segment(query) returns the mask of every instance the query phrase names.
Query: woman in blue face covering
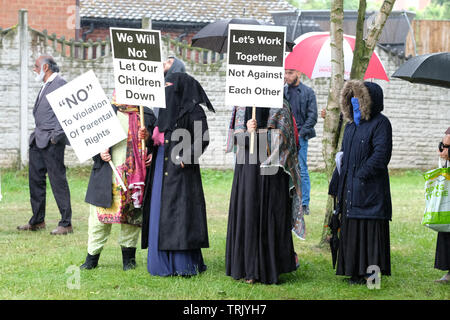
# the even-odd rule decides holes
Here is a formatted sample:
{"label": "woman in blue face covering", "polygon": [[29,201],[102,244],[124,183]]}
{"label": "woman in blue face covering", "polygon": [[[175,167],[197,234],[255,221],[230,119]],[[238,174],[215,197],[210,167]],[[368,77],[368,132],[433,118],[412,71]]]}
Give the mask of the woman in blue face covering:
{"label": "woman in blue face covering", "polygon": [[382,275],[391,275],[390,258],[390,245],[389,224],[392,214],[392,210],[388,170],[392,149],[392,129],[389,119],[381,113],[383,109],[383,92],[380,86],[374,83],[355,80],[350,80],[345,83],[341,97],[341,106],[344,117],[349,121],[346,126],[342,146],[343,157],[341,163],[337,193],[338,202],[337,209],[340,215],[341,224],[336,274],[351,277],[346,279],[351,283],[366,284],[368,278],[373,270],[379,270]]}

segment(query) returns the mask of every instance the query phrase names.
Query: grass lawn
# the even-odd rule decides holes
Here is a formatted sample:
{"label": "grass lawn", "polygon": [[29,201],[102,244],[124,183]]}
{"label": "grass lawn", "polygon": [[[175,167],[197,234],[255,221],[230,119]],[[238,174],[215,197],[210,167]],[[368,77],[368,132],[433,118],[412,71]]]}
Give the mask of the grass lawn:
{"label": "grass lawn", "polygon": [[327,197],[327,177],[321,172],[312,172],[311,215],[306,217],[307,237],[305,241],[294,239],[295,250],[299,255],[301,266],[298,271],[280,276],[282,283],[278,285],[247,284],[241,281],[236,281],[225,275],[225,250],[228,204],[233,172],[227,171],[203,170],[203,181],[207,205],[210,248],[202,251],[209,270],[192,278],[172,277],[163,278],[150,276],[146,269],[147,250],[137,250],[137,269],[126,272],[122,271],[122,257],[117,241],[119,226],[113,226],[112,234],[101,255],[98,268],[90,271],[83,270],[79,274],[79,288],[75,281],[78,271],[86,256],[89,207],[84,201],[90,168],[71,168],[68,172],[72,203],[74,233],[67,236],[50,236],[50,232],[57,224],[60,218],[49,184],[47,202],[46,230],[35,232],[18,232],[16,226],[27,223],[31,215],[27,171],[2,170],[1,183],[3,199],[0,203],[0,238],[1,252],[0,275],[0,299],[234,299],[238,300],[253,299],[450,299],[450,286],[433,283],[445,273],[433,268],[437,233],[420,225],[424,204],[423,189],[424,181],[420,171],[399,171],[391,174],[391,186],[393,202],[393,220],[390,225],[391,245],[392,277],[382,277],[380,290],[370,290],[365,286],[351,286],[343,282],[341,277],[336,276],[331,264],[331,255],[329,251],[318,247],[324,215],[324,208]]}

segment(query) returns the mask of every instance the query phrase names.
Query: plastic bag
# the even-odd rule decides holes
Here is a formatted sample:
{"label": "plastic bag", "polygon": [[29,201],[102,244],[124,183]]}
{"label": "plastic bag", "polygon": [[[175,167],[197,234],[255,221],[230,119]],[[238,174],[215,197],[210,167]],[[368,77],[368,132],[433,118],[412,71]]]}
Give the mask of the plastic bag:
{"label": "plastic bag", "polygon": [[450,232],[450,198],[449,194],[450,188],[450,168],[440,168],[428,171],[424,175],[425,181],[425,200],[426,204],[424,216],[422,220],[422,224],[438,232]]}

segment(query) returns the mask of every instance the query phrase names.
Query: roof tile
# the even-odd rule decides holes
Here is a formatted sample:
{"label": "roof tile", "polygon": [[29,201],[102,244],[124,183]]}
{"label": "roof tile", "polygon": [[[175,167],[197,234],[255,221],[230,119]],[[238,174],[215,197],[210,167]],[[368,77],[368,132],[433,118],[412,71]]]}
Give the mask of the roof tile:
{"label": "roof tile", "polygon": [[249,18],[254,18],[266,21],[272,21],[272,17],[269,11],[290,10],[296,9],[285,0],[250,0],[246,1],[240,0],[174,0],[168,1],[154,0],[150,1],[138,0],[131,1],[115,0],[80,0],[80,16],[85,18],[90,17],[105,18],[128,19],[132,18],[137,19],[147,16],[155,20],[174,21],[197,22],[211,22],[221,19],[232,17],[242,17],[244,5],[245,7],[245,16]]}

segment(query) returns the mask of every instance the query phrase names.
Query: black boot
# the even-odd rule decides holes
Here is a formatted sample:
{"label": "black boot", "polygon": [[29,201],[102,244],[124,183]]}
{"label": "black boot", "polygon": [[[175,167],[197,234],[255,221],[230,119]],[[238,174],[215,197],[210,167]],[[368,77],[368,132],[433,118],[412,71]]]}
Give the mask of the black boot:
{"label": "black boot", "polygon": [[100,254],[100,253],[96,255],[90,255],[88,252],[85,263],[80,266],[80,269],[93,269],[97,267]]}
{"label": "black boot", "polygon": [[367,283],[367,279],[363,276],[352,276],[349,280],[348,278],[348,283],[352,285],[363,285]]}
{"label": "black boot", "polygon": [[135,258],[136,248],[130,248],[122,247],[123,266],[123,270],[125,271],[136,268],[136,262]]}

